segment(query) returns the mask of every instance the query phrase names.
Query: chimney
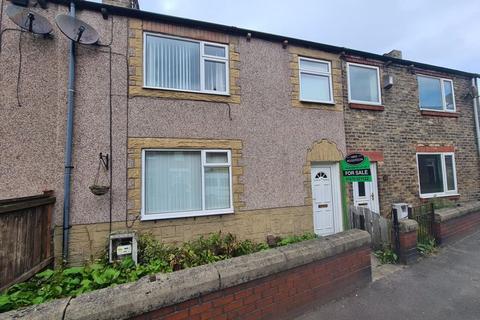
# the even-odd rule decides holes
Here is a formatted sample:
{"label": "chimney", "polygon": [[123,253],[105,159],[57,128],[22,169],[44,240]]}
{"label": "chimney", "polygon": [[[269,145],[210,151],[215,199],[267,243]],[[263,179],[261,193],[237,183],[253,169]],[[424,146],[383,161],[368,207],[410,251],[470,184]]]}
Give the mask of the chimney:
{"label": "chimney", "polygon": [[102,0],[103,5],[104,4],[122,7],[134,9],[139,9],[139,4],[138,0]]}
{"label": "chimney", "polygon": [[383,56],[391,57],[394,58],[398,59],[402,59],[402,51],[394,49],[387,53],[383,54]]}

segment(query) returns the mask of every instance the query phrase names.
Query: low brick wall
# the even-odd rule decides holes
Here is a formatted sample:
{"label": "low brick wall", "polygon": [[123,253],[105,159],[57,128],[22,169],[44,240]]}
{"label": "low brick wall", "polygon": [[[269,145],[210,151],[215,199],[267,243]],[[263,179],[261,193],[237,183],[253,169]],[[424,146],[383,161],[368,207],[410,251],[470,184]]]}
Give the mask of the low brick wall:
{"label": "low brick wall", "polygon": [[408,264],[415,263],[418,257],[417,244],[417,237],[418,223],[414,220],[408,219],[404,219],[399,221],[400,228],[399,231],[399,240],[400,244],[399,251],[399,261],[404,264]]}
{"label": "low brick wall", "polygon": [[435,211],[434,230],[435,239],[438,244],[444,244],[465,236],[480,228],[480,202],[473,202],[471,203],[467,203],[457,207],[452,208],[440,209]]}
{"label": "low brick wall", "polygon": [[99,290],[71,299],[65,299],[4,314],[8,318],[43,319],[162,319],[288,319],[313,304],[317,305],[350,292],[357,287],[363,286],[371,281],[370,246],[370,234],[359,230],[351,230],[339,234],[218,262],[168,274],[159,274],[153,277],[146,277],[137,282]]}

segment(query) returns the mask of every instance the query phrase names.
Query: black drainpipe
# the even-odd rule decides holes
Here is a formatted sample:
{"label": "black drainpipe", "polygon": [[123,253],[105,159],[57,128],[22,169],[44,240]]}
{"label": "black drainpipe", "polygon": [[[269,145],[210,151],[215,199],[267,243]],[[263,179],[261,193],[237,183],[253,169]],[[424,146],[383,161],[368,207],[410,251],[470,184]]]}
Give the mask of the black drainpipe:
{"label": "black drainpipe", "polygon": [[[63,227],[63,238],[62,257],[65,265],[68,261],[68,248],[69,240],[70,218],[70,203],[71,183],[72,167],[73,131],[74,109],[75,76],[75,42],[70,39],[69,54],[69,70],[68,81],[67,104],[67,119],[66,132],[65,155],[64,187]],[[74,1],[70,1],[70,16],[75,17],[75,6]]]}

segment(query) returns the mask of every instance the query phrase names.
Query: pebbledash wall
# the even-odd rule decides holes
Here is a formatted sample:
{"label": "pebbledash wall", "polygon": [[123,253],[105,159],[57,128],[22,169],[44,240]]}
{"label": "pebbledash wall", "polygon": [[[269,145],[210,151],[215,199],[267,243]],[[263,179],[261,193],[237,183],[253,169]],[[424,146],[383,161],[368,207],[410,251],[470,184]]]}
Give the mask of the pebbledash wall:
{"label": "pebbledash wall", "polygon": [[[458,195],[445,198],[455,202],[466,202],[478,199],[480,190],[480,178],[478,148],[475,134],[474,111],[472,97],[469,93],[471,86],[471,78],[456,74],[442,73],[426,69],[408,67],[355,56],[346,56],[344,61],[376,66],[380,68],[380,82],[385,74],[392,75],[394,80],[393,86],[389,89],[381,89],[382,107],[355,105],[349,104],[346,91],[344,96],[346,141],[348,152],[360,151],[370,156],[377,163],[378,177],[378,188],[381,215],[387,216],[391,214],[391,204],[403,202],[416,206],[431,200],[420,198],[416,156],[416,152],[454,152],[455,158]],[[417,75],[424,75],[449,79],[453,81],[456,108],[456,113],[425,112],[420,110]],[[343,70],[346,74],[346,62]],[[348,84],[345,76],[344,85]]]}
{"label": "pebbledash wall", "polygon": [[[99,12],[78,9],[78,16],[99,31],[101,44],[112,44],[112,94],[110,99],[109,49],[96,46],[77,46],[74,142],[70,242],[70,264],[76,264],[93,257],[105,247],[110,227],[109,220],[112,216],[112,231],[129,229],[152,232],[159,240],[170,243],[184,241],[212,232],[220,231],[236,233],[240,238],[264,240],[267,234],[281,235],[298,234],[313,230],[313,216],[311,204],[310,167],[313,162],[337,162],[346,154],[342,99],[341,64],[338,56],[291,46],[284,48],[278,43],[229,35],[220,32],[110,15],[105,20]],[[8,31],[3,34],[0,63],[3,79],[0,92],[3,121],[0,128],[2,137],[0,198],[36,194],[46,189],[54,190],[58,200],[55,209],[55,255],[61,257],[63,172],[68,41],[55,26],[52,39],[45,39],[26,33]],[[233,173],[234,213],[229,215],[147,221],[139,221],[139,146],[160,148],[176,146],[189,147],[229,147],[232,151]],[[142,72],[138,38],[145,30],[203,40],[218,41],[229,44],[231,96],[225,97],[142,89],[139,84]],[[304,105],[292,98],[298,96],[298,66],[295,62],[299,53],[309,57],[322,57],[331,61],[336,105]],[[95,197],[89,190],[97,171],[99,152],[111,153],[112,164],[112,193]],[[49,3],[47,10],[32,8],[53,21],[56,14],[67,12],[67,6]],[[2,29],[15,27],[4,14],[2,18]],[[21,72],[17,98],[17,71]],[[22,57],[20,66],[19,45]]]}

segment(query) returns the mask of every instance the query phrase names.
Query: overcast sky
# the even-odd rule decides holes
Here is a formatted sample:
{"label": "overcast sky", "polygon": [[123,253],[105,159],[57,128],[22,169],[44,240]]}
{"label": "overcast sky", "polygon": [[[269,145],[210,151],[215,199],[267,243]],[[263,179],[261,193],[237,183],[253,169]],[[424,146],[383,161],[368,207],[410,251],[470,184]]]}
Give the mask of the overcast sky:
{"label": "overcast sky", "polygon": [[141,0],[140,5],[142,10],[206,21],[299,38],[381,54],[394,49],[402,50],[405,59],[468,71],[480,73],[480,0],[316,0]]}

